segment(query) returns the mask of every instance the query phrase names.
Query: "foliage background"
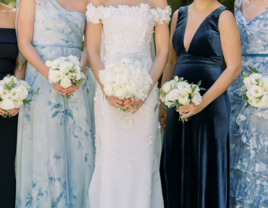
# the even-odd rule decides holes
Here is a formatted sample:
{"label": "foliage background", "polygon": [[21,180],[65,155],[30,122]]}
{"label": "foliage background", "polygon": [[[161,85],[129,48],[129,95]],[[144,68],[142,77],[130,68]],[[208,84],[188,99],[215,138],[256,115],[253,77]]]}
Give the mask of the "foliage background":
{"label": "foliage background", "polygon": [[[168,0],[168,4],[171,5],[172,9],[173,12],[177,10],[179,7],[184,6],[191,3],[193,1],[191,0]],[[219,0],[220,2],[233,11],[234,0]],[[11,5],[9,6],[15,7],[16,5],[16,0],[2,0],[4,4]]]}

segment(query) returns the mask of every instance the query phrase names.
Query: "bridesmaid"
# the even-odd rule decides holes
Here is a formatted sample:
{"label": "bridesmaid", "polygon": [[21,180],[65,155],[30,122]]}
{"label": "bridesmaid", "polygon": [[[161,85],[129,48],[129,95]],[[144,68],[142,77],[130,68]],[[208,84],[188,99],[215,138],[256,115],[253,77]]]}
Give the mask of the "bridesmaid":
{"label": "bridesmaid", "polygon": [[[86,0],[79,1],[65,0],[24,0],[17,3],[19,7],[18,20],[18,33],[19,47],[21,52],[29,62],[26,71],[25,79],[34,90],[40,87],[40,94],[34,97],[31,106],[22,107],[19,119],[17,154],[17,184],[16,207],[53,208],[88,208],[88,190],[94,166],[93,132],[90,111],[86,108],[93,105],[93,96],[91,92],[90,84],[94,84],[87,73],[86,85],[82,86],[78,85],[65,89],[58,85],[50,84],[47,79],[48,69],[43,62],[47,60],[55,59],[59,57],[72,55],[81,58],[82,39],[85,31],[86,19]],[[66,100],[60,95],[73,94],[70,100]],[[84,57],[83,63],[87,62]],[[83,57],[88,56],[84,53]]]}
{"label": "bridesmaid", "polygon": [[[232,111],[231,118],[231,169],[231,185],[232,207],[241,208],[248,207],[253,208],[268,207],[268,197],[267,193],[268,175],[268,132],[267,128],[268,116],[268,110],[261,109],[255,110],[249,108],[245,109],[245,102],[240,95],[241,89],[243,82],[238,78],[232,85],[229,90]],[[242,72],[248,72],[248,66],[256,67],[261,73],[267,76],[268,72],[267,66],[268,64],[268,13],[268,2],[260,0],[237,0],[235,7],[235,17],[240,31],[242,52]]]}
{"label": "bridesmaid", "polygon": [[[170,53],[168,62],[164,72],[163,83],[172,79],[174,75],[185,78],[190,83],[196,83],[202,79],[202,86],[208,90],[202,93],[203,101],[198,107],[193,104],[180,107],[177,113],[174,108],[170,109],[167,116],[166,121],[161,123],[161,127],[165,128],[164,137],[163,149],[161,161],[161,173],[163,192],[165,203],[165,208],[225,208],[229,207],[229,127],[230,109],[228,97],[226,90],[239,75],[241,71],[241,54],[239,32],[232,13],[215,0],[196,0],[189,6],[183,7],[176,11],[173,17],[172,24],[172,36],[170,46]],[[184,119],[190,117],[189,122],[183,123],[178,121],[180,113]],[[158,118],[165,118],[167,112],[162,109]],[[224,59],[227,67],[223,70]]]}
{"label": "bridesmaid", "polygon": [[[7,208],[15,208],[15,189],[16,185],[15,178],[15,156],[16,152],[17,132],[17,127],[18,119],[17,115],[20,109],[14,109],[10,111],[10,114],[14,115],[14,117],[8,118],[4,118],[1,116],[8,113],[0,108],[0,130],[1,134],[0,139],[0,165],[1,169],[0,174],[0,207]],[[0,6],[0,71],[0,80],[2,80],[7,74],[14,75],[19,79],[24,79],[25,65],[21,71],[18,70],[18,50],[16,34],[15,29],[15,24],[16,10],[6,5],[5,6],[1,1]]]}

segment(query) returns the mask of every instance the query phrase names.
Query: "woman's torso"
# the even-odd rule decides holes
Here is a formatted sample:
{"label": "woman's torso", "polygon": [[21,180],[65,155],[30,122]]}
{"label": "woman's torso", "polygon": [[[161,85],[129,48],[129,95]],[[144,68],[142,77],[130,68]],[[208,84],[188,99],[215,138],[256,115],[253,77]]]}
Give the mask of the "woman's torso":
{"label": "woman's torso", "polygon": [[217,9],[210,13],[207,17],[201,24],[195,33],[190,44],[187,52],[184,45],[184,35],[186,27],[188,15],[188,7],[183,7],[179,9],[178,18],[172,41],[174,49],[178,56],[177,60],[176,75],[180,77],[184,77],[188,82],[197,84],[199,80],[202,80],[202,87],[209,89],[214,83],[222,73],[222,67],[224,63],[224,59],[221,45],[219,27],[218,28],[219,17],[222,11],[226,10],[225,6]]}
{"label": "woman's torso", "polygon": [[8,74],[14,74],[14,71],[16,63],[16,59],[18,55],[18,49],[17,40],[16,36],[15,29],[9,28],[0,28],[0,79],[1,79]]}
{"label": "woman's torso", "polygon": [[152,35],[154,32],[154,25],[163,23],[166,19],[168,23],[170,19],[170,7],[166,7],[166,9],[159,9],[161,8],[152,9],[149,4],[143,4],[143,3],[137,6],[121,5],[117,7],[112,6],[108,7],[99,6],[94,8],[93,4],[89,4],[87,13],[88,19],[94,23],[102,22],[103,26],[105,55],[104,60],[105,63],[110,63],[118,61],[122,58],[125,57],[141,61],[149,72],[152,63],[151,54],[151,45]]}

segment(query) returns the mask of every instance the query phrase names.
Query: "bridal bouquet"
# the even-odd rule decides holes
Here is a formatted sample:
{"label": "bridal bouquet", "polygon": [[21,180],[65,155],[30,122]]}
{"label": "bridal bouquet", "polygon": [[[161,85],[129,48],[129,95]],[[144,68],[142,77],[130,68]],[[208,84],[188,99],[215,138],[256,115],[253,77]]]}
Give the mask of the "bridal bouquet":
{"label": "bridal bouquet", "polygon": [[[30,87],[27,82],[26,82],[22,80],[17,80],[17,78],[13,76],[8,75],[2,79],[0,82],[0,108],[8,112],[14,108],[19,108],[24,104],[29,104],[30,106],[31,99],[27,100],[26,98],[27,98],[29,94],[38,94],[39,90],[38,88],[35,92],[33,90],[29,92]],[[2,117],[7,117],[7,114]]]}
{"label": "bridal bouquet", "polygon": [[[79,59],[75,56],[69,55],[71,56],[65,57],[61,57],[51,61],[51,60],[46,61],[45,65],[49,68],[49,70],[48,79],[50,83],[58,84],[64,88],[68,88],[72,85],[76,85],[82,83],[85,79],[85,75],[83,70],[81,69]],[[67,96],[62,96],[66,98],[64,99],[70,99],[71,95],[65,95]]]}
{"label": "bridal bouquet", "polygon": [[128,58],[122,58],[119,62],[115,63],[108,64],[105,68],[105,70],[100,70],[99,73],[100,80],[104,87],[104,93],[108,96],[114,96],[120,99],[129,98],[134,98],[137,100],[144,100],[147,98],[151,84],[153,84],[151,77],[147,71],[143,67],[142,63],[138,61],[134,61]]}
{"label": "bridal bouquet", "polygon": [[[196,105],[200,105],[202,101],[202,97],[200,94],[200,90],[205,90],[204,88],[200,88],[201,82],[200,80],[197,85],[193,84],[189,84],[184,78],[180,78],[176,76],[175,75],[174,79],[164,84],[161,89],[158,89],[158,95],[160,99],[162,102],[162,106],[166,109],[174,107],[178,110],[180,106],[185,105],[190,105],[188,104],[193,103]],[[179,122],[180,121],[184,122],[189,120],[188,119],[188,118],[183,119],[180,114]]]}
{"label": "bridal bouquet", "polygon": [[257,69],[249,66],[250,71],[248,72],[250,73],[243,72],[243,78],[244,86],[242,89],[242,96],[247,102],[246,108],[250,107],[254,109],[263,108],[268,108],[268,76],[266,76],[266,77],[259,73]]}

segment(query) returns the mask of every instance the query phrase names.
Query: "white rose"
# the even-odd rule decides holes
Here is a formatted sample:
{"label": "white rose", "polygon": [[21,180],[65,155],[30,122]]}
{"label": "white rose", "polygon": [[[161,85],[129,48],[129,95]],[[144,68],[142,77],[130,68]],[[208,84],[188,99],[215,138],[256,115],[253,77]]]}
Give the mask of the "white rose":
{"label": "white rose", "polygon": [[127,90],[129,94],[132,93],[134,93],[136,90],[136,83],[133,81],[131,80],[127,82],[126,85]]}
{"label": "white rose", "polygon": [[165,100],[165,104],[169,107],[173,104],[174,104],[175,101],[178,100],[179,94],[180,93],[178,89],[174,89],[172,90],[166,95]]}
{"label": "white rose", "polygon": [[15,109],[16,108],[20,108],[23,104],[23,100],[19,99],[18,100],[14,100]]}
{"label": "white rose", "polygon": [[74,73],[69,73],[68,76],[69,79],[74,80],[76,78],[76,74]]}
{"label": "white rose", "polygon": [[124,85],[119,84],[115,84],[114,87],[114,96],[120,99],[122,99],[126,97],[127,93],[126,86]]}
{"label": "white rose", "polygon": [[244,81],[243,81],[247,89],[248,88],[252,86],[251,78],[249,77],[244,78]]}
{"label": "white rose", "polygon": [[24,100],[28,97],[28,89],[27,91],[26,87],[22,86],[19,86],[20,90],[20,92],[19,99]]}
{"label": "white rose", "polygon": [[105,67],[105,70],[112,70],[115,66],[115,64],[113,63],[109,63],[111,64],[107,64]]}
{"label": "white rose", "polygon": [[136,89],[134,93],[134,95],[137,101],[138,100],[145,100],[147,98],[148,94],[148,92],[147,92],[142,91],[144,90]]}
{"label": "white rose", "polygon": [[64,63],[60,64],[59,68],[61,72],[62,72],[66,75],[69,74],[69,73],[72,68],[72,64],[68,62],[62,62]]}
{"label": "white rose", "polygon": [[257,81],[255,80],[260,80],[261,82],[262,78],[262,75],[257,73],[253,73],[248,77],[251,79],[251,83],[253,84],[257,84]]}
{"label": "white rose", "polygon": [[200,93],[195,93],[192,99],[192,102],[196,105],[200,105],[202,102],[202,95],[201,97]]}
{"label": "white rose", "polygon": [[63,77],[63,73],[61,71],[57,70],[50,70],[49,73],[48,78],[50,82],[51,83],[55,83],[59,82],[62,78]]}
{"label": "white rose", "polygon": [[5,99],[11,99],[11,92],[10,94],[9,90],[5,90],[4,88],[4,91],[2,95],[1,94],[1,98],[4,100]]}
{"label": "white rose", "polygon": [[190,102],[189,95],[187,94],[181,94],[183,95],[179,95],[178,100],[179,103],[183,105],[188,105]]}
{"label": "white rose", "polygon": [[127,58],[122,58],[121,61],[123,63],[126,65],[129,65],[133,63],[133,61],[131,59]]}
{"label": "white rose", "polygon": [[45,65],[49,68],[51,68],[53,64],[54,63],[50,60],[47,60],[45,63]]}
{"label": "white rose", "polygon": [[174,81],[176,80],[173,80],[169,81],[169,82],[172,87],[172,88],[176,87],[176,86],[178,82]]}
{"label": "white rose", "polygon": [[262,106],[260,104],[262,103],[258,100],[260,99],[253,99],[255,100],[250,100],[248,101],[251,106],[253,107],[257,107],[258,108]]}
{"label": "white rose", "polygon": [[114,82],[115,80],[116,75],[114,71],[110,70],[100,70],[99,73],[100,80],[103,85],[110,84]]}
{"label": "white rose", "polygon": [[25,81],[24,80],[20,80],[19,83],[19,85],[24,86],[28,91],[30,88],[29,84]]}
{"label": "white rose", "polygon": [[175,76],[174,79],[177,83],[179,81],[179,77],[177,76]]}
{"label": "white rose", "polygon": [[[200,92],[200,88],[196,85],[193,85],[193,88],[196,87],[194,92],[192,93],[196,93],[195,94]],[[190,91],[189,95],[191,93]],[[192,90],[191,89],[191,91],[192,91]]]}
{"label": "white rose", "polygon": [[0,102],[0,108],[2,108],[4,110],[8,111],[16,107],[15,106],[15,105],[13,100],[9,99],[4,99],[4,100]]}
{"label": "white rose", "polygon": [[177,87],[180,92],[181,95],[185,94],[189,94],[188,91],[191,86],[191,85],[186,82],[179,82],[178,84],[177,82]]}
{"label": "white rose", "polygon": [[5,83],[3,80],[2,80],[0,80],[0,85],[3,85],[4,87]]}
{"label": "white rose", "polygon": [[261,108],[268,108],[268,96],[266,95],[264,95],[261,100],[260,103]]}
{"label": "white rose", "polygon": [[13,100],[17,100],[19,97],[21,93],[21,91],[19,87],[16,87],[12,89],[10,93],[11,95],[10,99],[11,98]]}
{"label": "white rose", "polygon": [[19,82],[16,77],[12,76],[8,77],[6,75],[6,78],[5,76],[3,80],[5,84],[9,84],[11,81],[12,79],[14,83],[19,84]]}
{"label": "white rose", "polygon": [[78,81],[82,78],[81,73],[77,73],[76,77],[76,81],[77,79]]}
{"label": "white rose", "polygon": [[0,85],[0,97],[4,92],[4,86],[2,85]]}
{"label": "white rose", "polygon": [[259,87],[261,86],[254,85],[249,88],[249,92],[253,97],[258,98],[256,97],[261,97],[263,94],[263,88]]}
{"label": "white rose", "polygon": [[62,88],[67,88],[71,86],[72,84],[71,80],[67,77],[69,76],[63,76],[61,80],[60,86],[64,87]]}
{"label": "white rose", "polygon": [[78,57],[71,55],[67,57],[69,58],[67,59],[69,59],[71,63],[76,64],[78,63],[79,65],[79,61]]}
{"label": "white rose", "polygon": [[171,91],[171,86],[170,82],[166,82],[162,87],[162,89],[165,93],[169,93],[167,92]]}
{"label": "white rose", "polygon": [[111,84],[108,84],[104,85],[104,91],[107,96],[112,96],[113,94],[113,86]]}
{"label": "white rose", "polygon": [[257,99],[253,96],[252,95],[249,91],[248,91],[247,90],[246,94],[249,100],[252,100]]}
{"label": "white rose", "polygon": [[128,81],[128,77],[122,74],[117,74],[115,78],[115,82],[119,84],[123,84],[127,82]]}
{"label": "white rose", "polygon": [[127,74],[128,72],[126,68],[117,68],[116,71],[117,73],[122,74]]}
{"label": "white rose", "polygon": [[267,95],[268,95],[268,77],[264,77],[263,80],[263,86],[264,94]]}

